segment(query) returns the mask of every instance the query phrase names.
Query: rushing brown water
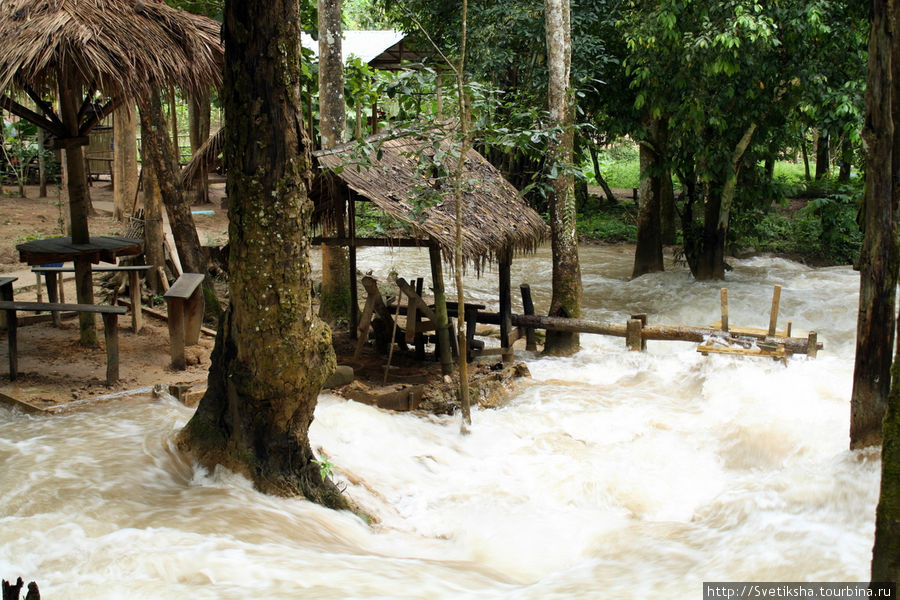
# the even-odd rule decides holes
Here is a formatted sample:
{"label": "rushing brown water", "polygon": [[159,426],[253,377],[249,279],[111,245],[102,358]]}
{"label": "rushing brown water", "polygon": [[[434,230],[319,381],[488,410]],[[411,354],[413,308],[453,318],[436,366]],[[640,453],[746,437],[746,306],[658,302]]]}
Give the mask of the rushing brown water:
{"label": "rushing brown water", "polygon": [[[847,451],[847,441],[858,275],[846,268],[812,269],[777,259],[738,260],[728,279],[732,324],[766,326],[773,283],[782,285],[781,323],[791,318],[796,334],[815,328],[826,347],[817,360],[795,357],[786,365],[768,360],[699,355],[691,343],[651,342],[647,353],[626,353],[623,339],[584,335],[582,352],[566,360],[525,356],[534,377],[502,409],[474,411],[472,434],[460,437],[457,419],[391,414],[326,394],[321,397],[310,436],[337,467],[336,476],[348,493],[381,520],[371,528],[352,515],[332,512],[303,501],[269,497],[255,492],[246,480],[224,471],[209,473],[185,463],[171,442],[192,412],[174,401],[138,394],[67,415],[38,418],[0,407],[0,459],[4,465],[0,517],[0,576],[37,581],[45,598],[698,598],[703,581],[865,580],[868,574],[879,469],[878,454]],[[632,313],[647,312],[654,323],[705,325],[718,318],[718,284],[697,284],[680,268],[630,281],[631,255],[623,248],[583,247],[586,318],[622,321]],[[363,253],[359,267],[385,276],[392,268],[408,279],[428,272],[426,252]],[[539,311],[547,308],[550,273],[547,251],[514,263],[513,283],[530,282]],[[469,297],[495,302],[495,274],[470,282]]]}

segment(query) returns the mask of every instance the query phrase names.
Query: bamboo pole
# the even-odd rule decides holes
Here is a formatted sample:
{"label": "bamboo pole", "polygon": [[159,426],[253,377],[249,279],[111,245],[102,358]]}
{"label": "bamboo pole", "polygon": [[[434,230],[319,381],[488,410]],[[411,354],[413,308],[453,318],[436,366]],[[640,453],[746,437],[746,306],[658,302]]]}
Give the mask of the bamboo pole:
{"label": "bamboo pole", "polygon": [[722,288],[720,293],[721,301],[721,325],[722,331],[728,332],[729,328],[728,317],[728,292],[727,288]]}

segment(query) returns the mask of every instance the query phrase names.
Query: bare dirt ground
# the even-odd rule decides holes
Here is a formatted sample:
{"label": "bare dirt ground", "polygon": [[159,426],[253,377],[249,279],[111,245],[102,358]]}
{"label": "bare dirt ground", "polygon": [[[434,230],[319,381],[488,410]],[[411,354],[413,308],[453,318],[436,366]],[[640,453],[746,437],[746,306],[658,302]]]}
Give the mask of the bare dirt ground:
{"label": "bare dirt ground", "polygon": [[[101,348],[87,349],[78,343],[78,319],[64,319],[62,328],[56,328],[48,321],[18,328],[19,377],[11,383],[8,374],[8,346],[5,332],[0,333],[0,394],[29,402],[45,409],[117,392],[158,385],[180,385],[186,388],[202,389],[205,385],[214,338],[201,334],[200,345],[187,348],[187,370],[178,372],[170,367],[169,337],[166,321],[154,317],[145,310],[143,330],[136,334],[132,332],[130,314],[119,317],[119,347],[120,381],[110,388],[105,385],[106,360],[101,321],[97,319]],[[17,187],[4,186],[0,198],[0,275],[19,277],[14,286],[15,300],[38,300],[36,279],[27,265],[19,262],[15,245],[34,239],[64,235],[68,208],[64,191],[51,186],[47,198],[39,198],[38,186],[27,186],[25,199],[19,196]],[[224,185],[213,185],[210,204],[193,206],[195,220],[202,244],[221,244],[227,234],[227,215],[220,205]],[[112,218],[112,190],[109,181],[95,181],[89,189],[96,213],[90,220],[91,235],[123,234],[127,225]],[[72,274],[64,279],[64,294],[66,302],[76,302]],[[102,303],[106,292],[97,285],[101,279],[98,274],[95,278],[95,302]],[[165,314],[164,304],[153,305],[155,299],[147,297],[147,308]]]}
{"label": "bare dirt ground", "polygon": [[[131,314],[118,317],[120,380],[112,386],[106,386],[106,356],[100,319],[96,319],[100,348],[86,348],[80,345],[77,318],[64,319],[62,328],[53,327],[48,312],[39,317],[19,313],[21,319],[44,318],[39,322],[18,327],[18,378],[11,382],[8,373],[8,349],[6,332],[0,330],[0,400],[51,412],[78,408],[117,393],[160,386],[187,392],[183,398],[189,405],[197,401],[206,386],[214,335],[201,334],[200,345],[187,348],[187,369],[182,371],[171,368],[167,322],[153,315],[165,316],[165,303],[144,290],[144,326],[138,334],[131,331]],[[393,353],[388,388],[383,388],[386,358],[367,346],[359,359],[353,359],[355,344],[345,329],[334,331],[334,343],[339,363],[353,367],[356,381],[335,391],[363,402],[403,410],[414,407],[411,399],[414,391],[416,408],[427,412],[450,413],[458,406],[454,392],[456,384],[442,377],[439,363],[415,361],[410,354]],[[25,198],[19,196],[17,188],[5,186],[0,194],[0,275],[18,277],[13,289],[15,300],[30,301],[40,299],[36,276],[19,259],[15,245],[35,239],[64,235],[68,210],[64,193],[52,186],[47,198],[40,198],[37,186],[27,186]],[[503,367],[489,360],[471,367],[474,402],[495,407],[513,380],[528,373],[524,366]],[[221,207],[225,184],[211,186],[210,203],[191,207],[202,245],[221,246],[227,239],[227,211]],[[89,188],[96,213],[89,222],[91,235],[124,234],[128,223],[118,223],[112,216],[112,190],[109,181],[98,181]],[[64,279],[64,302],[75,302],[73,274]],[[107,293],[101,286],[103,275],[97,274],[95,278],[95,303],[106,303]],[[371,395],[389,391],[387,399]],[[313,265],[314,277],[319,265]]]}

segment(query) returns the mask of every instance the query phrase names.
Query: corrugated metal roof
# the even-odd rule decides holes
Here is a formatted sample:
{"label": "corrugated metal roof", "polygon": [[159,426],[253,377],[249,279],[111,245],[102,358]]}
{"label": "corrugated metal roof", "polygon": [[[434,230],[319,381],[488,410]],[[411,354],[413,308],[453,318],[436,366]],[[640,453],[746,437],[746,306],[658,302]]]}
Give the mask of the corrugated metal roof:
{"label": "corrugated metal roof", "polygon": [[[406,36],[404,32],[396,30],[344,30],[342,38],[342,52],[345,63],[350,56],[356,56],[376,68],[398,68],[401,60],[412,60],[420,58],[418,53],[412,53],[402,49],[402,42]],[[314,40],[308,34],[303,33],[301,39],[303,47],[313,51],[314,56],[318,56],[318,41]]]}

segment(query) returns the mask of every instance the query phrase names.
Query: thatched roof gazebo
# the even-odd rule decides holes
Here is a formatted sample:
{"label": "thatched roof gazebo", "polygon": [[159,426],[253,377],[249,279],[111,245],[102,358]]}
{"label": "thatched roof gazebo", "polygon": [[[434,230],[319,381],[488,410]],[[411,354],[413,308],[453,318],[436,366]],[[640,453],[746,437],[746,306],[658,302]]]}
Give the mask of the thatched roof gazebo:
{"label": "thatched roof gazebo", "polygon": [[[446,137],[431,140],[412,134],[389,134],[367,138],[364,144],[353,142],[312,154],[320,170],[311,187],[311,197],[316,202],[318,219],[325,220],[331,218],[333,204],[349,198],[348,222],[350,229],[345,238],[333,239],[317,238],[314,242],[345,246],[350,249],[351,295],[356,291],[355,249],[362,246],[427,246],[431,253],[432,278],[436,289],[443,289],[441,255],[451,263],[456,245],[455,201],[450,182],[444,174],[453,172],[456,160]],[[501,345],[508,347],[511,308],[510,265],[514,255],[534,251],[547,237],[549,228],[537,212],[530,208],[500,172],[475,150],[469,150],[464,161],[462,221],[462,253],[464,264],[472,265],[480,273],[488,262],[498,262]],[[406,236],[374,239],[356,237],[354,201],[369,201],[394,219],[405,224],[409,232]],[[364,157],[359,154],[361,148],[369,148]],[[435,293],[436,304],[444,300]],[[358,305],[354,296],[351,309]],[[441,153],[441,159],[435,160],[436,153]]]}
{"label": "thatched roof gazebo", "polygon": [[[192,93],[221,83],[224,49],[220,41],[220,26],[216,21],[172,8],[160,0],[3,0],[0,4],[0,107],[37,125],[53,135],[55,147],[65,148],[72,235],[73,244],[89,244],[87,186],[83,154],[90,130],[115,109],[128,101],[138,101],[163,87],[173,85]],[[76,261],[78,303],[93,303],[89,262]],[[32,110],[16,101],[10,94],[11,90],[23,90],[39,108]],[[82,343],[92,344],[93,323],[88,320],[82,320]],[[46,98],[57,92],[57,107]]]}

